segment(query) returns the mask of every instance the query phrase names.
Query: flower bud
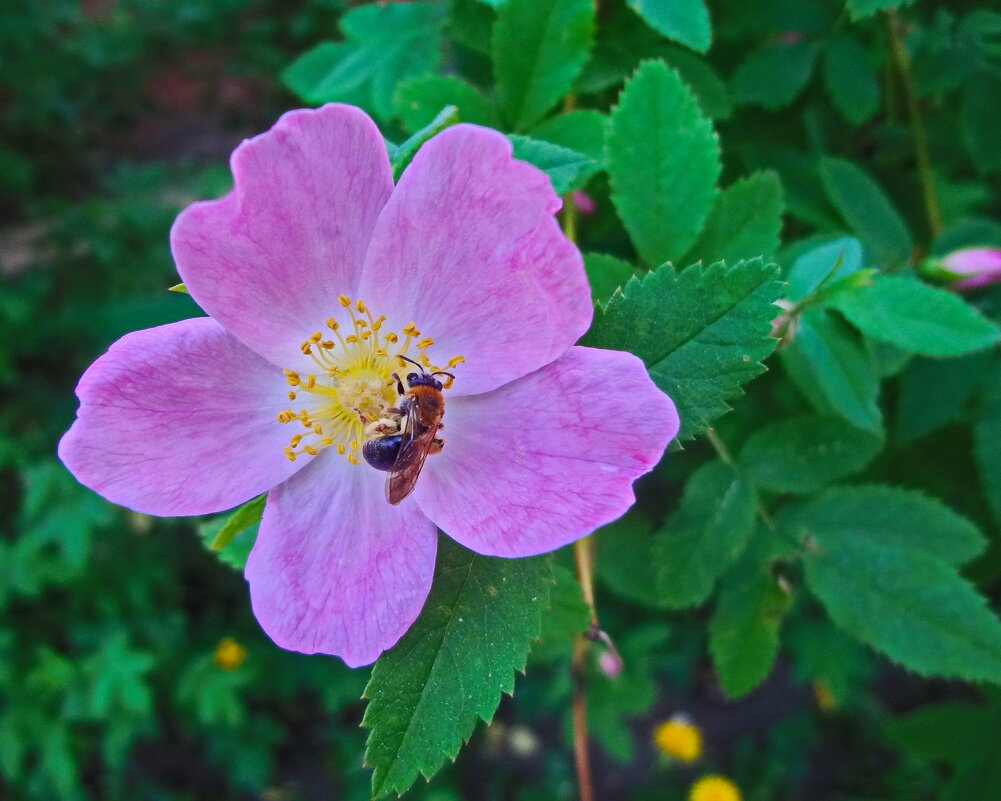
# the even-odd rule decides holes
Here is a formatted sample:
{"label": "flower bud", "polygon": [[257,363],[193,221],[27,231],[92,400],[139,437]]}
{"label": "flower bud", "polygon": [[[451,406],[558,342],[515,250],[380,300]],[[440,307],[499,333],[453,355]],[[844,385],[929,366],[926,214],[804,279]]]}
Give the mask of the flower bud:
{"label": "flower bud", "polygon": [[624,664],[620,655],[615,650],[605,650],[598,656],[598,665],[603,674],[609,678],[616,678],[621,674]]}
{"label": "flower bud", "polygon": [[973,289],[1001,281],[1001,248],[975,247],[955,251],[940,259],[931,258],[922,263],[920,271],[927,276],[944,281],[952,288],[959,290]]}
{"label": "flower bud", "polygon": [[583,190],[577,189],[572,191],[571,196],[572,201],[579,211],[581,215],[586,216],[593,214],[596,210],[596,205],[593,199],[586,193]]}

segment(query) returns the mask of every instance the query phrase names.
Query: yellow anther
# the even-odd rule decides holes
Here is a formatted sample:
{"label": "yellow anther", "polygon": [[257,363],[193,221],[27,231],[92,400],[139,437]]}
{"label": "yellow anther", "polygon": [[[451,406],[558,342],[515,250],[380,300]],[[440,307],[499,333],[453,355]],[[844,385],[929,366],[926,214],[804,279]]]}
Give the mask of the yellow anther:
{"label": "yellow anther", "polygon": [[394,332],[387,332],[385,335],[385,339],[390,343],[394,344],[398,342],[398,335]]}
{"label": "yellow anther", "polygon": [[349,463],[353,465],[358,465],[358,461],[354,454],[352,453],[353,454],[348,454],[346,458]]}
{"label": "yellow anther", "polygon": [[303,446],[303,451],[313,456],[317,455],[319,451],[313,446],[307,444]]}
{"label": "yellow anther", "polygon": [[311,345],[309,342],[305,342],[299,347],[304,355],[311,355]]}
{"label": "yellow anther", "polygon": [[446,377],[446,378],[443,384],[443,389],[450,389],[454,382],[454,377],[450,375]]}
{"label": "yellow anther", "polygon": [[387,319],[385,315],[381,315],[373,321],[372,320],[371,326],[373,330],[378,331],[380,330],[382,325]]}
{"label": "yellow anther", "polygon": [[346,446],[342,443],[338,443],[336,448],[338,453],[338,454],[343,455],[346,453]]}
{"label": "yellow anther", "polygon": [[298,386],[300,382],[300,378],[297,372],[294,371],[284,370],[284,375],[285,373],[287,383],[292,386]]}
{"label": "yellow anther", "polygon": [[363,331],[361,334],[361,338],[363,341],[367,341],[372,335],[371,331]]}
{"label": "yellow anther", "polygon": [[321,440],[321,444],[325,447],[329,446],[333,443],[333,439],[330,437],[323,437]]}
{"label": "yellow anther", "polygon": [[326,340],[320,343],[319,343],[321,348],[328,350],[335,348],[335,343],[331,340]]}
{"label": "yellow anther", "polygon": [[351,301],[349,297],[343,294],[339,295],[339,301],[341,305],[345,308],[351,307]]}
{"label": "yellow anther", "polygon": [[356,301],[355,306],[359,313],[366,313],[367,309],[366,305],[363,300],[360,299]]}
{"label": "yellow anther", "polygon": [[352,334],[345,337],[345,341],[349,343],[355,343],[359,342],[359,340],[357,336],[353,334]]}
{"label": "yellow anther", "polygon": [[313,432],[318,435],[322,435],[324,432],[322,426],[318,423],[313,424]]}
{"label": "yellow anther", "polygon": [[339,329],[339,324],[334,318],[330,317],[326,320],[327,327],[335,331]]}
{"label": "yellow anther", "polygon": [[419,357],[419,360],[422,365],[426,367],[430,367],[430,361],[427,355],[422,353]]}
{"label": "yellow anther", "polygon": [[362,319],[355,319],[354,324],[356,327],[363,328],[368,326],[367,320]]}
{"label": "yellow anther", "polygon": [[296,455],[289,446],[284,449],[284,454],[289,461],[294,462],[296,459]]}
{"label": "yellow anther", "polygon": [[375,355],[379,357],[386,357],[387,353],[384,349],[380,348],[376,348],[375,351]]}
{"label": "yellow anther", "polygon": [[357,451],[359,447],[359,442],[356,440],[352,440],[350,443],[350,447],[352,451]]}
{"label": "yellow anther", "polygon": [[319,343],[322,339],[322,334],[319,332],[315,332],[310,336],[309,341],[313,343]]}
{"label": "yellow anther", "polygon": [[464,363],[466,362],[465,358],[461,355],[457,355],[448,360],[447,367],[452,368]]}
{"label": "yellow anther", "polygon": [[293,448],[297,447],[300,443],[302,439],[303,435],[301,434],[296,434],[291,437],[290,442],[290,446]]}
{"label": "yellow anther", "polygon": [[411,320],[402,330],[403,334],[407,336],[414,337],[419,337],[421,332],[417,329],[415,323]]}
{"label": "yellow anther", "polygon": [[289,391],[288,393],[288,397],[290,401],[294,401],[295,400],[297,396],[295,392],[293,391]]}
{"label": "yellow anther", "polygon": [[307,376],[306,387],[307,390],[311,390],[315,388],[316,384],[316,376],[312,374]]}

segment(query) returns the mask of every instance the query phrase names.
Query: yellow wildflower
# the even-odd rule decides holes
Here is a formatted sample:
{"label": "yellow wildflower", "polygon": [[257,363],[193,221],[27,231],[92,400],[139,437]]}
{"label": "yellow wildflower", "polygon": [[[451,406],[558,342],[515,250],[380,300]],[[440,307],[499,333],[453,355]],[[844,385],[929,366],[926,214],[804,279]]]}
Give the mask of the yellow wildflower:
{"label": "yellow wildflower", "polygon": [[666,755],[685,763],[691,763],[698,759],[702,750],[702,738],[699,728],[692,723],[684,715],[676,715],[667,721],[661,724],[655,729],[653,738],[656,746]]}
{"label": "yellow wildflower", "polygon": [[739,789],[735,783],[725,777],[716,775],[710,775],[699,778],[690,789],[688,797],[689,801],[742,801],[742,797]]}

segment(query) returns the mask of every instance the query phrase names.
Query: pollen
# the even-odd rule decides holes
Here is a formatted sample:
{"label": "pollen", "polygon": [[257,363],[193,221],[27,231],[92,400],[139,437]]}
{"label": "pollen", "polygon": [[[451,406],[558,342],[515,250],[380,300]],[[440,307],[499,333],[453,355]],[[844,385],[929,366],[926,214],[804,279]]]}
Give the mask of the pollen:
{"label": "pollen", "polygon": [[[426,351],[436,343],[431,336],[423,336],[414,321],[392,323],[385,315],[374,316],[365,301],[340,294],[338,301],[340,308],[323,321],[329,340],[319,331],[306,328],[298,350],[316,365],[315,372],[282,371],[294,406],[276,411],[278,421],[296,428],[283,450],[285,457],[294,462],[299,457],[312,457],[329,446],[351,464],[358,464],[363,442],[373,435],[365,425],[400,413],[397,375],[406,387],[406,374],[419,371],[413,361],[429,372],[451,370],[466,361],[460,354],[450,358],[444,368],[437,368]],[[452,375],[442,378],[444,388],[452,387]]]}

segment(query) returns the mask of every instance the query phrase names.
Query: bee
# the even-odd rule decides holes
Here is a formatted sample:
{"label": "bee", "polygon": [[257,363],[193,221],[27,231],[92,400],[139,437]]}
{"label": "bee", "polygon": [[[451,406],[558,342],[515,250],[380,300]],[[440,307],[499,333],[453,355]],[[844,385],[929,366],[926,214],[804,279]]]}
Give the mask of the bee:
{"label": "bee", "polygon": [[[369,428],[378,435],[364,443],[362,453],[367,463],[374,468],[388,472],[386,494],[389,504],[397,505],[413,491],[427,457],[442,451],[445,441],[439,436],[445,407],[442,383],[435,376],[455,377],[450,373],[439,371],[428,373],[423,366],[403,355],[401,358],[418,366],[421,372],[411,372],[406,377],[407,388],[397,374],[393,374],[398,392],[403,399],[397,408],[388,411],[395,417],[381,419]],[[391,434],[394,424],[398,431]]]}

